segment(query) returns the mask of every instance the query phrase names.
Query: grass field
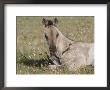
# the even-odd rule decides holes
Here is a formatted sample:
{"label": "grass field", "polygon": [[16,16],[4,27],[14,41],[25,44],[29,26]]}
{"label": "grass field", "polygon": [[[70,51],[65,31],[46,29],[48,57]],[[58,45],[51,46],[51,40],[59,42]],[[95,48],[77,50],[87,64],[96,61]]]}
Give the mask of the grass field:
{"label": "grass field", "polygon": [[[48,47],[46,43],[46,41],[44,37],[43,29],[42,20],[43,17],[27,16],[17,16],[16,19],[17,27],[16,25],[17,38],[16,36],[17,41],[16,56],[16,74],[74,74],[93,74],[94,72],[94,67],[90,66],[83,67],[78,70],[79,71],[73,72],[69,72],[67,68],[66,67],[53,70],[48,68],[47,66],[51,63],[51,60],[49,58],[49,54]],[[94,42],[94,17],[90,16],[89,17],[85,16],[81,17],[82,16],[66,17],[59,17],[57,16],[58,21],[59,19],[58,27],[61,32],[67,37],[75,41],[88,42]],[[55,18],[53,17],[47,17],[45,18],[51,19]]]}

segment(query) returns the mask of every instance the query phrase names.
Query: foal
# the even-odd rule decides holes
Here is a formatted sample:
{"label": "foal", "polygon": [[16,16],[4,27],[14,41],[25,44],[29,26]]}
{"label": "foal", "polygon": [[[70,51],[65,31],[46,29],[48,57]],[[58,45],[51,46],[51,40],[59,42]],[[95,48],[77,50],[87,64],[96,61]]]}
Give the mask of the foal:
{"label": "foal", "polygon": [[67,66],[67,67],[70,71],[74,71],[81,67],[82,66],[89,65],[93,65],[94,63],[94,48],[93,43],[87,43],[75,42],[67,38],[58,30],[57,25],[58,21],[56,17],[53,21],[51,20],[45,19],[43,18],[42,22],[44,26],[45,31],[44,29],[44,31],[46,40],[49,47],[50,55],[51,60],[53,61],[54,65],[59,66]]}

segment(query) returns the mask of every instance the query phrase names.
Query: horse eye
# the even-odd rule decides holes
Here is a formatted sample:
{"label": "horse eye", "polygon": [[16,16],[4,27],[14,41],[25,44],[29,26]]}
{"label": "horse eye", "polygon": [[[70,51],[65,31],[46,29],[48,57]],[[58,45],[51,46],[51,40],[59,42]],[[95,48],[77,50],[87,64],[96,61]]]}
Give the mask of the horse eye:
{"label": "horse eye", "polygon": [[59,33],[57,33],[56,38],[59,36]]}
{"label": "horse eye", "polygon": [[48,41],[48,36],[46,35],[45,36],[45,37]]}

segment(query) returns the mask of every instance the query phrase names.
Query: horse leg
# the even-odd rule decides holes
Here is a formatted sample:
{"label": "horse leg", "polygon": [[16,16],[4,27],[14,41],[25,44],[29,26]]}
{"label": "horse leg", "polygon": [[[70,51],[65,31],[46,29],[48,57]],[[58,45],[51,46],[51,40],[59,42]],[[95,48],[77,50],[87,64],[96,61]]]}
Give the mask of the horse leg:
{"label": "horse leg", "polygon": [[54,56],[51,56],[51,59],[54,65],[49,65],[49,68],[52,69],[56,69],[60,67],[61,67],[61,63],[59,59]]}
{"label": "horse leg", "polygon": [[71,71],[78,71],[76,70],[80,69],[81,66],[85,66],[86,64],[86,58],[84,57],[77,57],[76,60],[73,60],[73,63],[70,64],[69,69]]}
{"label": "horse leg", "polygon": [[53,61],[54,65],[61,65],[61,63],[58,57],[54,56],[51,56],[51,60]]}

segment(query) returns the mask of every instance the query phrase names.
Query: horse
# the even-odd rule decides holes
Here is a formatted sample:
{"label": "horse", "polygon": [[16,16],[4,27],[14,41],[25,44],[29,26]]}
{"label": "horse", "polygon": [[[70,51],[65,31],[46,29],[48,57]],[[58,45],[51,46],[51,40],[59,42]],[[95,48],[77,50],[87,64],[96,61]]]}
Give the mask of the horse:
{"label": "horse", "polygon": [[93,66],[94,64],[94,44],[92,43],[77,42],[66,37],[61,33],[57,26],[58,22],[58,19],[56,18],[53,19],[55,20],[51,20],[44,18],[42,19],[42,23],[44,27],[44,32],[45,38],[47,42],[50,54],[50,57],[52,61],[56,67],[62,66],[66,66],[70,71],[74,71],[78,69],[82,66],[91,65]]}

